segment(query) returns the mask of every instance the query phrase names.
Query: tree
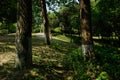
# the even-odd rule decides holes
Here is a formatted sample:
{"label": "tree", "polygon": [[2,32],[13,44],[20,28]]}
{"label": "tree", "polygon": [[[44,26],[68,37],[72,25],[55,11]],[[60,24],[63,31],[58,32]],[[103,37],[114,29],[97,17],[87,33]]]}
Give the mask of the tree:
{"label": "tree", "polygon": [[70,33],[68,34],[75,32],[72,30],[78,29],[79,24],[80,26],[79,22],[76,21],[79,21],[79,7],[78,9],[79,5],[77,2],[72,3],[74,2],[69,2],[68,4],[64,6],[60,6],[59,14],[60,14],[59,18],[61,23],[62,23],[63,27],[64,30],[62,30],[63,32],[68,33]]}
{"label": "tree", "polygon": [[32,53],[31,40],[32,24],[32,0],[18,0],[18,5],[17,20],[17,25],[16,40],[16,52],[17,50],[16,54],[17,52],[16,63],[16,68],[22,69],[26,68],[30,68],[30,67],[32,63]]}
{"label": "tree", "polygon": [[93,43],[92,34],[91,19],[91,15],[90,4],[90,0],[80,0],[80,19],[81,29],[81,33],[82,37],[81,35],[82,41],[82,51],[84,59],[87,60],[87,59],[90,60],[94,58],[94,54]]}
{"label": "tree", "polygon": [[17,11],[16,4],[16,0],[5,0],[0,3],[0,9],[1,7],[0,11],[1,9],[0,16],[0,22],[3,21],[7,23],[12,23],[16,22],[16,17]]}
{"label": "tree", "polygon": [[45,34],[46,40],[45,38],[47,45],[50,45],[50,30],[48,18],[46,7],[46,3],[45,0],[40,0],[41,2],[42,16],[43,14],[44,27]]}
{"label": "tree", "polygon": [[[3,27],[0,29],[3,30],[1,29],[7,30],[7,33],[14,31],[14,30],[16,28],[13,26],[13,22],[14,24],[16,22],[16,18],[17,10],[16,5],[17,1],[15,0],[5,0],[1,2],[0,5],[0,21],[2,24],[2,26],[1,25],[0,27]],[[13,30],[10,29],[13,28],[14,28]],[[5,25],[5,26],[4,27],[4,25]]]}
{"label": "tree", "polygon": [[33,13],[32,17],[34,18],[32,18],[33,32],[40,32],[40,30],[42,22],[42,17],[40,4],[39,0],[32,0],[32,15]]}
{"label": "tree", "polygon": [[53,31],[54,33],[54,29],[59,26],[59,20],[58,16],[54,13],[53,12],[48,14],[49,25],[51,29],[51,33]]}

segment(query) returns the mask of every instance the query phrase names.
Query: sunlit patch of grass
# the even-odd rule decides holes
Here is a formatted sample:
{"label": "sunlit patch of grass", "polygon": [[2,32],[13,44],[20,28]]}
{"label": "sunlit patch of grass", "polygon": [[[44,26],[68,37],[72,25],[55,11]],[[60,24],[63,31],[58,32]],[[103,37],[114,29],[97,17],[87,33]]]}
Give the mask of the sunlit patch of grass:
{"label": "sunlit patch of grass", "polygon": [[11,36],[15,36],[17,34],[15,33],[11,33],[7,35]]}
{"label": "sunlit patch of grass", "polygon": [[53,39],[60,40],[66,42],[70,42],[70,38],[67,37],[63,35],[58,35],[52,38],[55,38]]}
{"label": "sunlit patch of grass", "polygon": [[102,37],[100,36],[101,37],[96,36],[93,36],[93,39],[98,39]]}
{"label": "sunlit patch of grass", "polygon": [[120,48],[117,49],[120,51]]}
{"label": "sunlit patch of grass", "polygon": [[103,45],[97,42],[94,42],[94,45],[98,46],[102,46]]}
{"label": "sunlit patch of grass", "polygon": [[9,48],[15,49],[15,46],[13,45],[9,45]]}
{"label": "sunlit patch of grass", "polygon": [[1,42],[0,41],[0,45],[5,45],[7,43]]}
{"label": "sunlit patch of grass", "polygon": [[0,66],[4,66],[2,65],[10,63],[9,64],[11,63],[14,64],[14,59],[16,55],[14,54],[16,53],[10,52],[6,52],[4,53],[0,53]]}
{"label": "sunlit patch of grass", "polygon": [[[111,46],[107,46],[107,45],[102,46],[102,44],[97,42],[94,42],[95,46],[95,52],[97,56],[96,61],[98,61],[94,64],[83,62],[82,53],[81,55],[82,50],[81,47],[78,46],[81,46],[73,43],[70,43],[70,38],[63,35],[60,35],[53,37],[52,41],[51,39],[51,44],[50,46],[46,46],[45,43],[44,38],[39,38],[34,34],[33,33],[32,40],[32,53],[33,63],[38,65],[40,67],[33,67],[27,72],[13,72],[12,75],[8,76],[8,74],[10,74],[9,70],[7,69],[2,70],[2,66],[3,68],[8,62],[11,63],[11,60],[13,60],[15,55],[14,56],[15,50],[14,37],[10,35],[3,37],[3,38],[0,43],[0,74],[3,73],[7,74],[6,75],[4,78],[13,76],[21,78],[18,80],[87,80],[93,77],[97,79],[97,78],[102,77],[101,75],[103,71],[107,73],[110,77],[112,76],[114,80],[120,79],[119,77],[120,73],[119,69],[120,65],[120,55],[118,54],[120,50],[120,48],[116,48]],[[17,80],[16,78],[14,79],[9,79],[12,80]],[[94,80],[96,79],[92,79],[90,80]],[[25,77],[27,76],[28,78]],[[0,76],[1,78],[1,74]],[[7,40],[8,39],[10,40]],[[15,61],[12,61],[13,62]],[[12,72],[12,69],[11,70]],[[2,79],[0,78],[2,80],[3,78]]]}

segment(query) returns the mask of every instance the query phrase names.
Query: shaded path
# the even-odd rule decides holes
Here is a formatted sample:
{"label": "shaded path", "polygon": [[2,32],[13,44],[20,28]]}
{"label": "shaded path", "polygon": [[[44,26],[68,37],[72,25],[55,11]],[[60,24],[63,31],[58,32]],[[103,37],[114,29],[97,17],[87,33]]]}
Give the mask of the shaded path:
{"label": "shaded path", "polygon": [[[34,79],[39,78],[41,80],[68,80],[64,78],[66,78],[70,76],[72,72],[69,72],[67,69],[66,71],[62,65],[62,60],[65,55],[67,48],[64,46],[69,44],[64,42],[57,40],[53,40],[52,42],[54,43],[50,46],[46,46],[43,41],[44,41],[44,33],[33,33],[33,39],[32,43],[33,49],[32,48],[33,58],[33,63],[37,64],[39,66],[31,66],[33,67],[29,70],[21,71],[16,71],[14,70],[15,48],[15,37],[12,37],[8,35],[3,37],[5,38],[1,40],[0,41],[0,72],[0,80],[30,80],[36,80]],[[9,41],[8,39],[9,37]]]}

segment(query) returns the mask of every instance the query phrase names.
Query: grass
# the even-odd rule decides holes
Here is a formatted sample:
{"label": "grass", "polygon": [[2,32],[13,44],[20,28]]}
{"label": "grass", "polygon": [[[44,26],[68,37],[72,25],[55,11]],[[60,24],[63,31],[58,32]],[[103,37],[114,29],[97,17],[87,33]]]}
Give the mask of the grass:
{"label": "grass", "polygon": [[[32,39],[32,41],[33,64],[34,64],[31,69],[22,71],[15,71],[14,68],[14,59],[16,55],[15,54],[15,38],[14,34],[9,34],[11,35],[0,36],[0,80],[120,80],[119,74],[120,76],[120,69],[119,71],[120,65],[120,52],[119,47],[116,47],[112,46],[102,43],[95,41],[95,47],[96,59],[94,63],[86,62],[83,61],[81,47],[78,45],[74,43],[71,43],[70,40],[69,36],[57,35],[59,36],[54,36],[51,42],[51,44],[50,46],[46,46],[43,38],[37,38],[34,33]],[[74,38],[74,39],[78,39],[79,40],[78,38]]]}

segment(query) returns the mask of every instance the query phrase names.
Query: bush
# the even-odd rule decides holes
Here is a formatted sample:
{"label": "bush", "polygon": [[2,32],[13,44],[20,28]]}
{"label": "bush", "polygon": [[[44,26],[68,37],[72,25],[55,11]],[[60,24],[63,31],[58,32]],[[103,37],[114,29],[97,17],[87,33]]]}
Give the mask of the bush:
{"label": "bush", "polygon": [[6,29],[2,29],[1,31],[0,29],[0,34],[8,34],[8,30]]}
{"label": "bush", "polygon": [[109,76],[108,76],[107,72],[103,71],[104,72],[101,72],[96,80],[109,80]]}
{"label": "bush", "polygon": [[83,57],[81,51],[82,53],[81,48],[77,48],[79,49],[76,49],[72,51],[70,51],[70,53],[64,58],[63,63],[65,68],[69,69],[73,69],[74,73],[73,71],[73,79],[76,80],[88,80],[89,79],[89,75],[85,72],[86,66],[86,65],[83,60]]}
{"label": "bush", "polygon": [[8,28],[5,23],[2,23],[0,27],[0,29],[7,29]]}
{"label": "bush", "polygon": [[16,25],[14,24],[10,24],[9,27],[9,32],[11,33],[15,33],[16,31]]}
{"label": "bush", "polygon": [[33,29],[33,32],[36,33],[40,32],[40,28],[37,28]]}

